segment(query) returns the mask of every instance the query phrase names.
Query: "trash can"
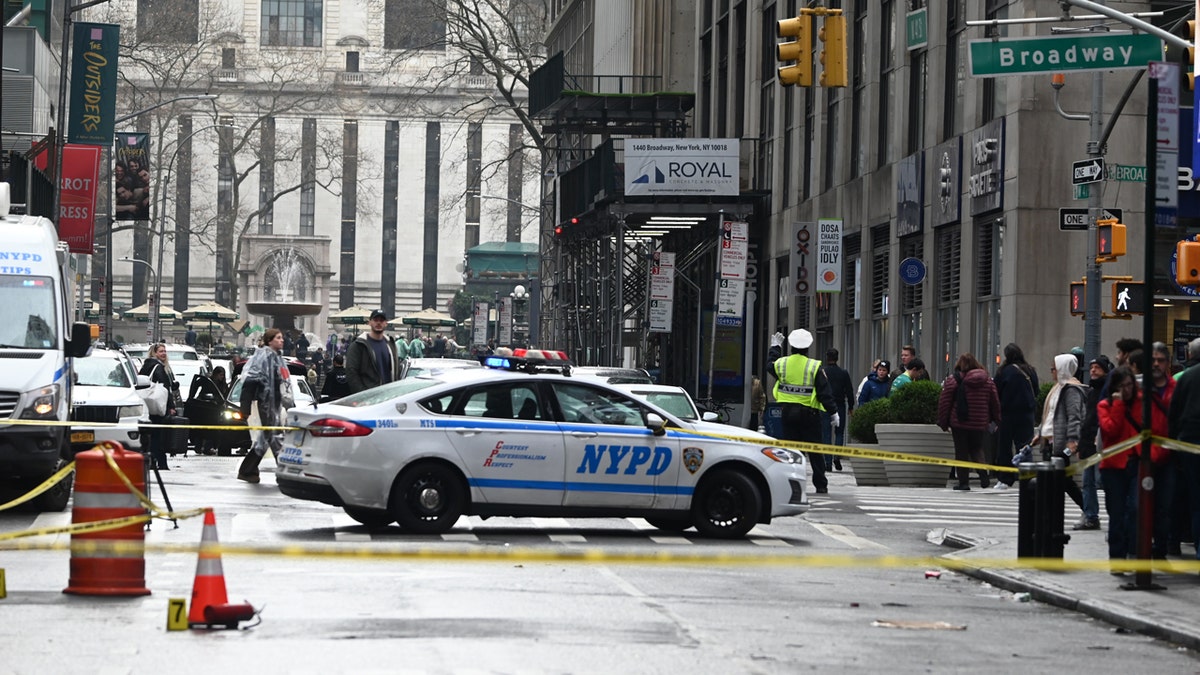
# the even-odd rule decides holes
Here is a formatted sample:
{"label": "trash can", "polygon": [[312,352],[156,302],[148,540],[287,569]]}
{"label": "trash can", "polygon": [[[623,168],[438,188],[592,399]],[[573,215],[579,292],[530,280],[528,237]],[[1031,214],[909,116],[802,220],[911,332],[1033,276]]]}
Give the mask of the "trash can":
{"label": "trash can", "polygon": [[1066,473],[1064,460],[1054,457],[1051,461],[1021,463],[1017,466],[1021,470],[1018,499],[1018,558],[1032,557],[1062,559],[1065,545],[1071,538],[1064,531],[1064,505]]}
{"label": "trash can", "polygon": [[777,439],[781,439],[783,434],[782,415],[782,409],[780,405],[776,403],[769,403],[766,407],[764,415],[765,421],[764,425],[766,434]]}

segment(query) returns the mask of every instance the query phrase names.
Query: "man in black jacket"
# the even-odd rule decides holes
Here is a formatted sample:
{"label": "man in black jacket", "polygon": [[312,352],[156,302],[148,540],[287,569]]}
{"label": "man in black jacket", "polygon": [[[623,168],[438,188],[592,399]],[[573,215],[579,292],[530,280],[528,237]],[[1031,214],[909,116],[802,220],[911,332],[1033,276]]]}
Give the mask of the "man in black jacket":
{"label": "man in black jacket", "polygon": [[[1200,368],[1192,367],[1185,371],[1178,381],[1169,407],[1169,437],[1181,441],[1195,444],[1200,443]],[[1200,560],[1200,456],[1189,452],[1181,452],[1180,463],[1182,470],[1179,482],[1187,484],[1188,506],[1190,512],[1193,543],[1196,547],[1196,557]]]}
{"label": "man in black jacket", "polygon": [[[848,372],[837,364],[840,356],[838,349],[832,348],[827,350],[823,368],[829,383],[836,406],[836,412],[843,424],[835,428],[832,425],[832,412],[822,412],[822,442],[828,445],[845,446],[845,426],[854,407],[854,388]],[[824,455],[826,470],[842,471],[841,458],[837,455]]]}
{"label": "man in black jacket", "polygon": [[346,370],[344,366],[344,357],[339,354],[333,357],[333,365],[326,378],[320,394],[320,402],[340,399],[353,393],[351,388]]}
{"label": "man in black jacket", "polygon": [[[1091,361],[1089,368],[1089,393],[1086,401],[1085,416],[1081,428],[1077,450],[1079,458],[1085,459],[1098,452],[1097,440],[1098,428],[1098,405],[1101,400],[1108,374],[1114,366],[1106,355],[1101,355]],[[1098,495],[1097,488],[1099,479],[1098,466],[1091,466],[1084,470],[1082,493],[1082,516],[1073,526],[1074,530],[1100,530]]]}

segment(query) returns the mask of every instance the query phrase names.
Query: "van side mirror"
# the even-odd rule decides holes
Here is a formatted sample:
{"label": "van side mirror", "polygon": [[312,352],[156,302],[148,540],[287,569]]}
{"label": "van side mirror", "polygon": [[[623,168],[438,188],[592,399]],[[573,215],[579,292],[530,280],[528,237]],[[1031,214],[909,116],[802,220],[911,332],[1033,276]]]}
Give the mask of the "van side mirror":
{"label": "van side mirror", "polygon": [[66,346],[67,357],[81,357],[86,356],[90,348],[92,339],[91,334],[91,326],[87,323],[81,322],[77,322],[72,325],[70,340]]}

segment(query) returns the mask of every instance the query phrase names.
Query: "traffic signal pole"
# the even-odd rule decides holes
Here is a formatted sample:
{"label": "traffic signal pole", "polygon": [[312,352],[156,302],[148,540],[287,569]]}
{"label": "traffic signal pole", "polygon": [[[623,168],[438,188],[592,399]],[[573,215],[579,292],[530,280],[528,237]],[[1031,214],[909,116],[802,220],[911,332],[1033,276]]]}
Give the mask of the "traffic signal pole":
{"label": "traffic signal pole", "polygon": [[[1100,354],[1102,321],[1101,298],[1101,266],[1097,260],[1098,242],[1097,221],[1104,217],[1102,205],[1102,193],[1099,188],[1104,182],[1089,185],[1088,207],[1089,211],[1087,257],[1085,284],[1084,345],[1084,362],[1089,363]],[[1102,112],[1103,98],[1103,72],[1097,71],[1092,76],[1092,102],[1089,117],[1089,137],[1087,148],[1089,158],[1103,158],[1104,150],[1102,138],[1103,128]],[[1092,30],[1101,30],[1099,25]]]}

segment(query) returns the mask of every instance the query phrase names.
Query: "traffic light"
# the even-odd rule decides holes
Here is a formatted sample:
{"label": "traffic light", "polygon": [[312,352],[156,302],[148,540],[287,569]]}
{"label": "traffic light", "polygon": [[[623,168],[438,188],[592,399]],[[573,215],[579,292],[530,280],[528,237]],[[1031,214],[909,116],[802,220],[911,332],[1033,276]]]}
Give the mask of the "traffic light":
{"label": "traffic light", "polygon": [[786,86],[796,85],[810,87],[813,83],[812,42],[812,16],[804,14],[796,17],[782,20],[777,22],[778,37],[795,37],[794,41],[782,43],[777,46],[777,57],[780,62],[786,63],[795,61],[795,65],[786,65],[779,68],[778,73],[780,84]]}
{"label": "traffic light", "polygon": [[562,239],[571,231],[576,230],[579,223],[579,218],[572,217],[567,221],[555,225],[554,230],[555,239]]}
{"label": "traffic light", "polygon": [[1112,290],[1112,311],[1116,314],[1145,314],[1144,294],[1145,290],[1145,282],[1118,281],[1113,283]]}
{"label": "traffic light", "polygon": [[1070,282],[1070,314],[1081,316],[1085,314],[1086,310],[1085,298],[1086,282]]}
{"label": "traffic light", "polygon": [[1172,44],[1166,44],[1165,60],[1181,64],[1181,84],[1189,90],[1195,90],[1195,68],[1196,20],[1189,20],[1178,25],[1172,32],[1175,35],[1183,38],[1193,46],[1185,49]]}
{"label": "traffic light", "polygon": [[1097,219],[1098,240],[1097,262],[1111,262],[1126,254],[1126,227],[1115,219]]}
{"label": "traffic light", "polygon": [[828,10],[823,22],[819,37],[824,44],[818,57],[823,67],[819,82],[822,87],[848,87],[847,49],[846,38],[846,20],[839,10]]}
{"label": "traffic light", "polygon": [[1200,241],[1185,240],[1177,243],[1176,250],[1176,282],[1181,286],[1200,286]]}

